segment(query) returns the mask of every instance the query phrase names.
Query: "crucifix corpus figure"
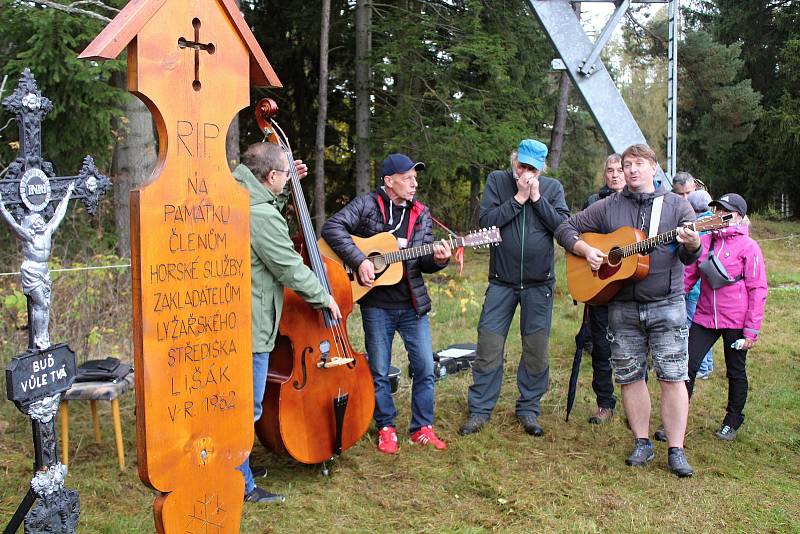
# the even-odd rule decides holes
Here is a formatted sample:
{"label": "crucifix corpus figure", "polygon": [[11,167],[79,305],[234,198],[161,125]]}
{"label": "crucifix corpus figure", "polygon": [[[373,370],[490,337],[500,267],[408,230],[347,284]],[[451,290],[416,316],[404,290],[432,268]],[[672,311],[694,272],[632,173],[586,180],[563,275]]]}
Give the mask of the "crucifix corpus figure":
{"label": "crucifix corpus figure", "polygon": [[22,245],[23,262],[20,270],[23,293],[30,298],[30,309],[29,326],[32,330],[34,344],[39,350],[50,347],[49,332],[50,297],[52,284],[48,264],[52,246],[52,235],[65,216],[70,199],[76,183],[71,182],[64,197],[59,203],[52,218],[47,223],[39,212],[31,212],[24,216],[22,224],[18,224],[12,215],[3,204],[2,193],[0,193],[0,214]]}

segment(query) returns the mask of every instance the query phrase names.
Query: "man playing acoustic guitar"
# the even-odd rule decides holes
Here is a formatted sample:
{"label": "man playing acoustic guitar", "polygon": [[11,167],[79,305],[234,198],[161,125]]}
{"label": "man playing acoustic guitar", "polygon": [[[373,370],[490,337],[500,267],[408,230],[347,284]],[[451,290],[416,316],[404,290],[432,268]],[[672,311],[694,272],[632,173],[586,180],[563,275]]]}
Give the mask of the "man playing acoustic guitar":
{"label": "man playing acoustic guitar", "polygon": [[581,234],[587,232],[609,233],[626,226],[637,228],[648,234],[651,225],[662,231],[677,229],[677,243],[658,244],[649,254],[649,272],[643,279],[623,285],[609,303],[609,338],[612,349],[611,361],[616,380],[621,386],[623,404],[635,440],[634,449],[626,461],[630,466],[644,466],[654,458],[653,445],[649,438],[650,398],[645,380],[648,349],[652,353],[653,367],[661,387],[661,415],[669,443],[668,461],[669,469],[680,477],[692,476],[693,470],[686,458],[683,447],[688,414],[688,397],[684,383],[688,378],[687,338],[683,284],[684,266],[696,260],[701,252],[699,233],[681,226],[694,219],[693,210],[686,200],[668,190],[662,185],[654,186],[657,165],[655,154],[647,145],[639,144],[627,147],[622,156],[626,185],[622,192],[612,194],[565,221],[556,231],[555,238],[568,251],[585,258],[593,271],[599,271],[608,256],[581,239]]}
{"label": "man playing acoustic guitar", "polygon": [[432,427],[434,416],[434,364],[428,314],[432,305],[421,273],[434,273],[447,266],[452,252],[446,239],[434,244],[432,233],[432,221],[429,209],[416,200],[417,172],[425,167],[421,162],[415,163],[405,154],[391,154],[382,163],[382,185],[376,191],[358,196],[323,224],[322,236],[331,248],[357,275],[362,285],[371,287],[375,281],[375,266],[356,245],[351,236],[370,237],[383,232],[394,234],[400,249],[432,244],[433,253],[404,261],[404,277],[394,285],[375,287],[360,300],[366,347],[375,390],[374,418],[378,429],[378,451],[388,454],[397,454],[398,445],[395,421],[397,413],[391,394],[389,375],[393,337],[399,331],[405,345],[413,378],[411,399],[412,411],[409,430],[411,441],[421,445],[432,445],[439,450],[446,449],[446,443],[436,436]]}

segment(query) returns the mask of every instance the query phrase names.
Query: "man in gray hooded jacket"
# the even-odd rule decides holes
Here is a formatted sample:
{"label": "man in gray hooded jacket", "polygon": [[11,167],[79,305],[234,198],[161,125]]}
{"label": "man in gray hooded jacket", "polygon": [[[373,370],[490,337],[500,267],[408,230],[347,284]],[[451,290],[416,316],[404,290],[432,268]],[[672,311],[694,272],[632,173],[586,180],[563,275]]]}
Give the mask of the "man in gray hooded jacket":
{"label": "man in gray hooded jacket", "polygon": [[[655,154],[647,145],[639,144],[628,147],[622,156],[626,185],[622,192],[612,194],[570,218],[556,230],[556,239],[568,252],[585,257],[591,268],[597,271],[607,258],[606,254],[580,239],[583,232],[610,233],[624,226],[637,228],[648,234],[651,224],[656,224],[658,234],[677,229],[677,243],[659,244],[649,254],[649,272],[644,279],[624,285],[609,303],[608,337],[612,348],[611,362],[617,383],[621,385],[622,400],[635,441],[633,451],[626,461],[630,466],[644,466],[654,458],[653,445],[649,438],[650,398],[645,380],[647,369],[647,352],[651,351],[654,371],[661,387],[661,414],[669,445],[668,464],[671,471],[681,477],[692,476],[693,470],[686,459],[683,447],[688,413],[688,397],[684,383],[688,377],[688,330],[686,326],[683,287],[684,266],[696,260],[701,252],[699,234],[681,225],[694,220],[694,212],[686,200],[654,182],[657,166]],[[661,204],[660,217],[651,215],[657,204]]]}

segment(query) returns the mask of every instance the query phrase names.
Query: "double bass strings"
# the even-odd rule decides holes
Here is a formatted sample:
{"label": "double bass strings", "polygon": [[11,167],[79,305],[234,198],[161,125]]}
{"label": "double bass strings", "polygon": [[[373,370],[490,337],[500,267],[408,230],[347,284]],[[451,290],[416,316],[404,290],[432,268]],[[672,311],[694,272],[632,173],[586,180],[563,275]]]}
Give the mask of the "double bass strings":
{"label": "double bass strings", "polygon": [[[316,244],[311,242],[309,236],[316,235],[310,225],[311,217],[301,188],[300,181],[290,145],[284,133],[274,120],[269,119],[281,147],[287,155],[290,173],[290,178],[295,199],[295,206],[298,211],[298,218],[306,244],[307,253],[312,270],[316,275],[328,294],[332,295],[331,287],[326,275],[324,264]],[[332,330],[334,340],[335,356],[341,358],[351,358],[342,326],[340,321],[334,319],[327,308],[323,308],[322,312],[326,327]]]}

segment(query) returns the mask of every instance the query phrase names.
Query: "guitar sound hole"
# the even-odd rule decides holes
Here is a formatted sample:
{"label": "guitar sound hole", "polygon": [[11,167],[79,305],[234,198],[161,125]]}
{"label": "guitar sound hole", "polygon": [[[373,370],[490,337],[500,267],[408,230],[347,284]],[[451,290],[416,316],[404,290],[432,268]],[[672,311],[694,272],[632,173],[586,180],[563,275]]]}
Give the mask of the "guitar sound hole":
{"label": "guitar sound hole", "polygon": [[607,256],[607,261],[610,266],[614,267],[620,264],[622,260],[622,254],[618,246],[610,250]]}
{"label": "guitar sound hole", "polygon": [[377,254],[370,255],[370,258],[374,265],[374,269],[376,273],[382,272],[387,267],[385,262],[378,252]]}

